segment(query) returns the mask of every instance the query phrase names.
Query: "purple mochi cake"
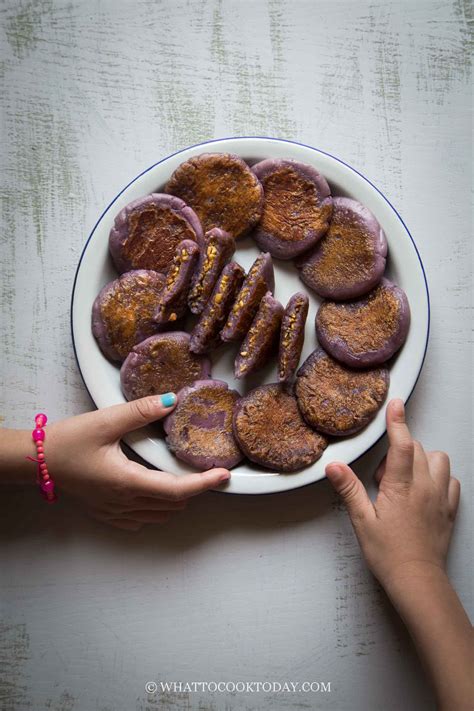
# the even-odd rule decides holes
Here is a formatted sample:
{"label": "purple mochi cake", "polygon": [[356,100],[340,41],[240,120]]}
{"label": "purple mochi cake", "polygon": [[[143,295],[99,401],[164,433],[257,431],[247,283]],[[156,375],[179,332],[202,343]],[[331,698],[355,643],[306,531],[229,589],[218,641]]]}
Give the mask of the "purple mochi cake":
{"label": "purple mochi cake", "polygon": [[177,331],[154,335],[136,345],[127,357],[122,366],[120,373],[122,390],[127,400],[132,400],[151,395],[169,392],[178,393],[180,389],[197,381],[211,376],[211,363],[208,358],[194,354],[189,351],[190,336],[186,333]]}
{"label": "purple mochi cake", "polygon": [[227,320],[229,313],[242,286],[245,276],[245,270],[236,262],[230,262],[223,269],[215,285],[212,293],[198,321],[191,332],[190,347],[191,351],[198,354],[206,354],[221,343],[220,332]]}
{"label": "purple mochi cake", "polygon": [[233,423],[235,437],[241,449],[250,460],[264,467],[281,472],[292,472],[312,464],[320,458],[328,443],[324,436],[312,430],[304,421],[298,408],[295,397],[281,384],[275,383],[255,388],[237,402],[234,412]]}
{"label": "purple mochi cake", "polygon": [[226,342],[241,340],[247,332],[258,309],[261,300],[267,291],[274,292],[275,283],[272,259],[268,253],[261,253],[254,262],[247,275],[237,296],[224,327],[221,332],[221,339]]}
{"label": "purple mochi cake", "polygon": [[175,171],[166,185],[165,192],[182,198],[197,214],[205,231],[218,227],[233,235],[237,239],[249,232],[260,219],[263,203],[263,192],[261,184],[245,162],[237,155],[225,153],[205,153],[194,157],[181,164]]}
{"label": "purple mochi cake", "polygon": [[302,280],[319,295],[325,298],[336,300],[348,300],[364,295],[376,286],[382,277],[385,269],[387,250],[387,242],[385,234],[375,217],[368,209],[356,201],[345,197],[335,197],[333,201],[333,212],[329,229],[313,251],[297,260],[297,266]]}
{"label": "purple mochi cake", "polygon": [[211,295],[216,282],[223,268],[235,252],[235,240],[230,234],[219,228],[213,228],[204,235],[204,244],[201,250],[198,264],[194,273],[188,297],[188,304],[191,312],[197,315],[201,314]]}
{"label": "purple mochi cake", "polygon": [[333,357],[350,367],[362,368],[381,364],[390,359],[406,340],[410,322],[410,310],[406,295],[402,289],[383,277],[380,283],[372,292],[358,300],[345,303],[326,301],[320,306],[316,318],[316,331],[319,343]]}
{"label": "purple mochi cake", "polygon": [[155,312],[154,319],[158,324],[164,324],[175,321],[186,314],[188,295],[191,282],[200,252],[198,245],[190,240],[184,240],[177,245],[172,262],[166,275],[166,283]]}
{"label": "purple mochi cake", "polygon": [[246,335],[235,360],[234,375],[238,379],[257,371],[266,365],[274,351],[276,351],[284,309],[281,303],[272,296],[271,292],[267,292],[261,300],[258,310]]}
{"label": "purple mochi cake", "polygon": [[325,178],[312,166],[292,160],[278,159],[266,159],[252,166],[252,170],[263,185],[264,195],[264,205],[261,219],[253,235],[255,240],[261,249],[267,251],[274,257],[284,260],[292,259],[314,246],[327,230],[332,212],[332,199],[330,189]]}
{"label": "purple mochi cake", "polygon": [[109,237],[109,249],[117,270],[121,273],[134,269],[151,269],[165,273],[170,266],[177,244],[186,239],[202,244],[203,238],[202,228],[198,218],[192,209],[180,198],[160,193],[155,193],[134,201],[123,208],[117,215]]}
{"label": "purple mochi cake", "polygon": [[281,328],[278,358],[278,378],[280,382],[288,383],[292,378],[298,366],[304,342],[305,326],[309,308],[309,300],[306,294],[298,292],[291,296],[285,309],[282,321]]}
{"label": "purple mochi cake", "polygon": [[134,270],[125,273],[103,287],[94,302],[92,310],[92,332],[105,356],[114,361],[123,361],[135,345],[157,332],[161,329],[153,320],[157,304],[165,285],[165,277],[160,273],[149,270]]}
{"label": "purple mochi cake", "polygon": [[239,397],[239,392],[229,389],[227,383],[222,380],[198,380],[191,386],[183,388],[178,395],[176,407],[164,422],[164,428],[167,435],[166,440],[169,448],[178,458],[201,470],[205,470],[215,467],[232,468],[242,460],[243,456],[234,437],[232,423],[234,407]]}
{"label": "purple mochi cake", "polygon": [[361,370],[350,369],[339,363],[321,349],[316,349],[307,359],[298,371],[295,388],[298,406],[304,418],[309,425],[319,431],[329,435],[340,436],[352,435],[366,426],[375,416],[385,400],[389,385],[389,372],[387,368],[376,368]]}

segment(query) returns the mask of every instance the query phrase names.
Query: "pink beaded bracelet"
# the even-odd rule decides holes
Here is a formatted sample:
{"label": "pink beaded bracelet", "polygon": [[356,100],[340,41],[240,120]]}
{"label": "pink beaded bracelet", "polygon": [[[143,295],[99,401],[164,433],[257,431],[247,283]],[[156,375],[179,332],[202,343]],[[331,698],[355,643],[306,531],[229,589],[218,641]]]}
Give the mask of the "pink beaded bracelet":
{"label": "pink beaded bracelet", "polygon": [[54,482],[50,475],[45,461],[44,446],[45,432],[43,428],[47,422],[47,415],[40,413],[35,416],[36,427],[32,432],[32,437],[36,446],[37,454],[37,459],[28,456],[25,458],[38,464],[37,477],[37,483],[39,486],[41,494],[48,503],[54,503],[57,499]]}

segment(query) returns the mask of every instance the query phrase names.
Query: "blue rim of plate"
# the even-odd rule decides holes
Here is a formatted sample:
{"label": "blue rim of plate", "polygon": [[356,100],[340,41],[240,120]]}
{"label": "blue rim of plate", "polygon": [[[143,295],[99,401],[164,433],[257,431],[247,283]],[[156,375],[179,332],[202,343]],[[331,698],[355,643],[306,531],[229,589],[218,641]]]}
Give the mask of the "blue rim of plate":
{"label": "blue rim of plate", "polygon": [[[419,261],[423,276],[427,298],[428,318],[425,346],[423,356],[416,379],[410,393],[406,399],[405,404],[409,401],[414,391],[422,371],[426,356],[429,340],[431,320],[431,310],[429,289],[425,269],[417,246],[406,224],[397,210],[380,189],[358,170],[346,162],[326,151],[307,144],[292,140],[263,136],[233,136],[213,139],[197,143],[170,154],[148,167],[132,179],[112,200],[104,210],[96,222],[82,250],[76,270],[72,289],[70,307],[70,327],[74,354],[78,369],[85,388],[95,407],[97,406],[87,386],[79,363],[74,336],[73,315],[73,307],[76,284],[83,257],[97,227],[108,210],[126,189],[142,176],[166,160],[195,147],[216,143],[227,140],[240,140],[255,139],[271,141],[301,146],[330,157],[348,168],[365,180],[381,196],[394,212],[406,231],[412,243]],[[386,428],[377,440],[354,460],[350,464],[366,454],[385,436]],[[293,488],[301,488],[315,484],[325,480],[326,475],[319,480],[298,486]],[[277,492],[267,492],[251,495],[279,494],[284,494],[287,490]]]}

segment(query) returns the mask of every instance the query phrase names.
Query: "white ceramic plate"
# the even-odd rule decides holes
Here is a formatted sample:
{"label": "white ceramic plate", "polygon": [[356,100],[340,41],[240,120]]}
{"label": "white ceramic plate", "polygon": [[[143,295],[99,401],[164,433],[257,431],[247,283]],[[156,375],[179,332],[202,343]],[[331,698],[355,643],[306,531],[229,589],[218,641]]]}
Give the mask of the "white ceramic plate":
{"label": "white ceramic plate", "polygon": [[[250,137],[215,140],[187,148],[160,161],[139,175],[120,192],[100,217],[84,247],[77,270],[72,293],[71,318],[73,342],[80,371],[90,395],[98,408],[125,401],[120,388],[119,369],[102,355],[91,332],[91,310],[94,299],[101,288],[116,276],[108,251],[108,236],[116,215],[129,202],[152,192],[160,192],[167,180],[180,163],[203,152],[231,152],[239,155],[251,164],[266,158],[289,158],[311,164],[327,178],[334,195],[346,195],[358,200],[374,213],[386,233],[389,249],[387,276],[401,286],[407,294],[411,309],[411,325],[406,343],[390,367],[391,380],[388,397],[399,397],[406,401],[414,388],[423,364],[429,333],[429,294],[422,263],[414,242],[402,219],[384,195],[360,173],[339,159],[309,146],[271,138]],[[246,461],[232,471],[231,481],[224,491],[230,493],[255,494],[275,492],[296,488],[324,478],[325,465],[335,459],[350,463],[367,451],[385,432],[384,408],[360,434],[332,442],[315,464],[297,473],[285,474],[261,470]],[[274,260],[276,284],[275,295],[284,305],[294,291],[306,290],[311,298],[301,363],[316,347],[314,320],[320,300],[300,280],[292,263]],[[128,435],[124,440],[136,453],[156,468],[183,474],[191,470],[170,453],[155,427],[151,426]],[[233,379],[233,362],[237,347],[221,348],[213,367],[213,377],[225,380],[242,394],[261,382],[276,382],[276,364],[252,376],[244,383]],[[260,251],[250,238],[239,241],[235,259],[247,269]]]}

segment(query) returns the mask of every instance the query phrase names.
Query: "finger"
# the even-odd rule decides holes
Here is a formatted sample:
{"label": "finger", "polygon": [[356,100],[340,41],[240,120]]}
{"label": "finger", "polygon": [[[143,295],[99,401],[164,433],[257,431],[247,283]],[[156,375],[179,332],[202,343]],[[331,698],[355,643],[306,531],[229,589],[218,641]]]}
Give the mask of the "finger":
{"label": "finger", "polygon": [[450,477],[448,487],[448,508],[450,517],[453,522],[455,520],[459,504],[460,498],[460,494],[461,486],[459,480],[453,477]]}
{"label": "finger", "polygon": [[385,473],[387,457],[385,455],[379,464],[375,472],[374,477],[375,480],[379,485]]}
{"label": "finger", "polygon": [[174,512],[168,511],[159,511],[137,510],[138,511],[129,512],[128,517],[135,522],[144,523],[157,523],[161,524],[166,523],[170,519]]}
{"label": "finger", "polygon": [[411,483],[413,476],[414,444],[411,435],[405,421],[405,411],[403,401],[398,399],[389,401],[386,412],[387,432],[390,445],[387,455],[387,461],[384,480],[387,483],[397,482],[402,483]]}
{"label": "finger", "polygon": [[429,472],[433,480],[442,492],[447,492],[450,481],[450,461],[448,456],[445,452],[439,451],[433,451],[427,453]]}
{"label": "finger", "polygon": [[414,476],[423,477],[429,477],[429,466],[427,456],[422,445],[419,441],[415,440],[413,442],[414,451],[413,462],[413,472]]}
{"label": "finger", "polygon": [[126,510],[134,511],[137,510],[162,511],[175,511],[183,510],[188,505],[188,499],[184,499],[177,501],[140,496],[132,500]]}
{"label": "finger", "polygon": [[122,515],[118,512],[113,513],[107,510],[97,508],[89,510],[89,514],[93,519],[111,526],[125,530],[134,531],[138,531],[142,526],[139,522],[135,521],[130,517],[125,515]]}
{"label": "finger", "polygon": [[201,473],[186,474],[179,476],[165,472],[156,472],[133,462],[129,463],[133,465],[134,479],[134,487],[137,495],[175,501],[179,501],[218,487],[230,479],[230,472],[222,468],[217,468]]}
{"label": "finger", "polygon": [[155,395],[142,398],[122,404],[100,409],[96,414],[99,421],[97,426],[102,428],[107,440],[114,439],[118,439],[128,432],[132,431],[163,418],[172,411],[176,403],[176,395],[173,393],[166,393],[161,395]]}
{"label": "finger", "polygon": [[143,524],[137,521],[128,519],[109,519],[104,521],[104,522],[109,524],[115,528],[123,530],[136,532],[140,530],[143,526]]}
{"label": "finger", "polygon": [[345,504],[352,522],[355,526],[359,520],[369,518],[374,512],[373,506],[360,480],[348,465],[338,462],[334,462],[327,465],[325,472],[327,477],[336,491],[341,497]]}

